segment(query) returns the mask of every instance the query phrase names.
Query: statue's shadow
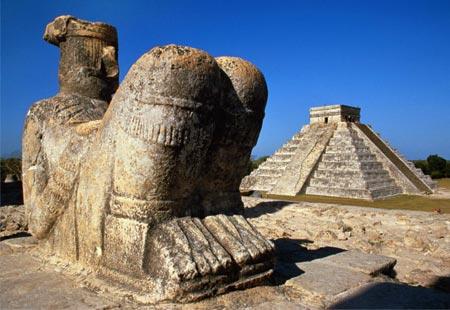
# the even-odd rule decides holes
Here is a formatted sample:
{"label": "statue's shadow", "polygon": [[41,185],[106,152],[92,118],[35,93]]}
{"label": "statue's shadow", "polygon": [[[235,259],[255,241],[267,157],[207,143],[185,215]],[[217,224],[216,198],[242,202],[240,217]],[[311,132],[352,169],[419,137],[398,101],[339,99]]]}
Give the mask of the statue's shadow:
{"label": "statue's shadow", "polygon": [[266,214],[275,213],[287,206],[293,204],[294,204],[294,202],[284,201],[280,201],[276,200],[278,201],[264,201],[259,203],[254,206],[249,208],[245,208],[245,217],[248,218],[256,218],[262,215]]}

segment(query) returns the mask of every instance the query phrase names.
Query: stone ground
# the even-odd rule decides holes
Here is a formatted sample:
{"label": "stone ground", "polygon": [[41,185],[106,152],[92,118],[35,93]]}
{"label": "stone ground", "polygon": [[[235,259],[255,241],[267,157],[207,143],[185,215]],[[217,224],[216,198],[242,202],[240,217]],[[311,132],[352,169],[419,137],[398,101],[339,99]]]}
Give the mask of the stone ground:
{"label": "stone ground", "polygon": [[[278,252],[274,281],[266,286],[230,293],[197,303],[185,305],[166,304],[157,306],[145,306],[151,309],[306,309],[337,308],[450,308],[450,215],[400,210],[387,210],[302,202],[296,203],[244,197],[247,218],[267,237],[275,242]],[[4,309],[21,308],[95,308],[108,309],[121,307],[130,308],[142,307],[125,294],[106,287],[100,289],[89,281],[89,272],[56,262],[50,258],[42,260],[32,238],[25,236],[26,225],[23,219],[23,207],[9,206],[0,208],[0,304]]]}

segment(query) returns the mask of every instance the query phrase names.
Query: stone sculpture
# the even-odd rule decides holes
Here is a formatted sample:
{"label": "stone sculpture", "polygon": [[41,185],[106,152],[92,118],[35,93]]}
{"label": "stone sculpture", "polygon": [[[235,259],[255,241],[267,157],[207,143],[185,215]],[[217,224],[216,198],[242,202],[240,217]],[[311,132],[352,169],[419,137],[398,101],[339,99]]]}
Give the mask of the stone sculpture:
{"label": "stone sculpture", "polygon": [[[241,214],[242,203],[238,195],[240,179],[260,130],[267,98],[267,89],[263,75],[253,65],[239,58],[220,58],[216,60],[205,52],[193,48],[170,45],[154,48],[145,54],[133,65],[114,96],[109,107],[105,104],[97,117],[73,122],[61,121],[58,114],[43,115],[31,112],[34,121],[27,119],[23,141],[24,158],[29,158],[24,167],[28,194],[25,198],[30,221],[30,230],[40,241],[42,248],[65,259],[87,266],[109,282],[131,291],[139,300],[148,302],[171,301],[187,302],[235,289],[258,285],[272,275],[274,245],[261,236]],[[66,138],[56,153],[51,125],[39,127],[40,147],[36,147],[34,123],[55,123]],[[74,21],[93,28],[102,24],[83,22],[64,16],[69,20],[65,27]],[[56,33],[58,17],[46,30]],[[38,183],[33,175],[42,170],[44,176]],[[31,111],[37,110],[40,105],[52,105],[44,101],[33,106]],[[88,86],[82,96],[93,96]],[[104,64],[104,74],[114,66]],[[88,79],[80,85],[97,84]],[[41,156],[41,162],[29,160]],[[51,164],[47,164],[46,158],[52,158]]]}
{"label": "stone sculpture", "polygon": [[[61,193],[69,193],[71,189],[62,187],[73,182],[76,173],[73,159],[68,159],[61,162],[60,157],[64,150],[77,135],[76,131],[77,125],[91,121],[100,120],[103,116],[110,100],[118,85],[117,42],[117,33],[114,27],[103,23],[92,23],[69,16],[60,16],[47,26],[44,35],[45,40],[59,47],[61,51],[61,57],[59,67],[59,79],[60,89],[58,94],[54,97],[36,102],[29,110],[25,123],[23,138],[23,186],[25,207],[29,209],[29,222],[37,236],[46,234],[52,226],[57,217],[57,205],[65,204],[65,199]],[[45,188],[47,194],[42,195]],[[73,154],[74,160],[78,154]],[[60,180],[67,179],[67,183]]]}

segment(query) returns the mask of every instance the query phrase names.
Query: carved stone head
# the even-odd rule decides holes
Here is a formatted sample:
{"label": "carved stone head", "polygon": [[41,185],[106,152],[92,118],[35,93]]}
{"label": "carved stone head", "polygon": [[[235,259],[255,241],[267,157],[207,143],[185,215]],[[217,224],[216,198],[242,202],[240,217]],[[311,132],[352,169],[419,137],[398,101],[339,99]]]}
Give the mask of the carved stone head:
{"label": "carved stone head", "polygon": [[99,99],[110,101],[112,95],[118,87],[119,70],[117,60],[118,44],[116,28],[107,24],[98,22],[90,22],[78,19],[71,16],[60,16],[47,25],[44,35],[44,39],[50,43],[60,47],[61,53],[61,57],[59,67],[59,75],[60,91],[63,93],[75,93],[95,99]]}

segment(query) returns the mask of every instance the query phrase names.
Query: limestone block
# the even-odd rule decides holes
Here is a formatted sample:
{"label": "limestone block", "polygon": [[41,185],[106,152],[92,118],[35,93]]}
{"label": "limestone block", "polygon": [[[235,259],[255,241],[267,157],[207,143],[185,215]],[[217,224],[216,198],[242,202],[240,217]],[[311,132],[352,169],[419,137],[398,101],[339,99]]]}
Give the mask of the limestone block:
{"label": "limestone block", "polygon": [[349,250],[314,261],[317,262],[343,268],[347,268],[356,271],[365,273],[374,276],[381,274],[389,274],[393,268],[396,263],[396,259],[384,256],[372,254],[369,254],[354,250]]}
{"label": "limestone block", "polygon": [[349,269],[321,263],[315,261],[313,262],[303,263],[297,264],[300,270],[302,270],[304,273],[287,281],[286,285],[298,290],[326,299],[330,299],[337,295],[350,289],[354,288],[371,281],[371,277],[363,273],[354,271]]}

